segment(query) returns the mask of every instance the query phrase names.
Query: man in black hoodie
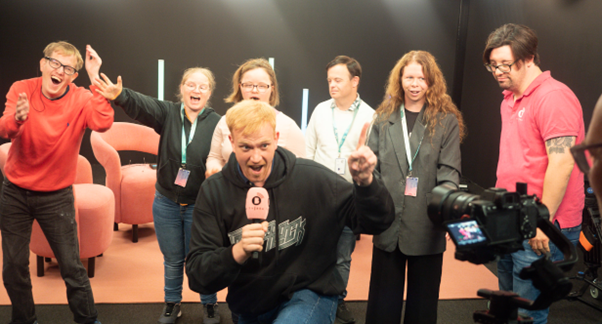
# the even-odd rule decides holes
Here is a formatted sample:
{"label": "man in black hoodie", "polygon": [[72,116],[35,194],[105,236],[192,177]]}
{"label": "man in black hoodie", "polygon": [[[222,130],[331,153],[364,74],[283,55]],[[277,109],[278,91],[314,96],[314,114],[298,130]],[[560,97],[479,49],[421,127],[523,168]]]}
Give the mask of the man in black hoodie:
{"label": "man in black hoodie", "polygon": [[[226,117],[234,152],[221,172],[214,175],[203,183],[195,204],[190,251],[187,259],[186,268],[191,290],[206,294],[228,287],[227,301],[231,310],[240,315],[239,324],[277,321],[288,323],[334,323],[338,296],[345,287],[339,274],[335,271],[337,242],[344,226],[349,226],[355,233],[378,234],[389,227],[394,217],[394,207],[391,197],[374,168],[376,164],[376,155],[364,144],[368,124],[364,126],[357,150],[347,159],[354,185],[327,168],[313,161],[297,158],[290,152],[277,146],[279,134],[275,130],[275,110],[265,103],[254,101],[243,101],[228,110]],[[252,187],[263,187],[268,191],[270,204],[267,220],[260,224],[249,221],[245,213],[246,192]],[[260,252],[257,259],[251,259],[252,252]]]}

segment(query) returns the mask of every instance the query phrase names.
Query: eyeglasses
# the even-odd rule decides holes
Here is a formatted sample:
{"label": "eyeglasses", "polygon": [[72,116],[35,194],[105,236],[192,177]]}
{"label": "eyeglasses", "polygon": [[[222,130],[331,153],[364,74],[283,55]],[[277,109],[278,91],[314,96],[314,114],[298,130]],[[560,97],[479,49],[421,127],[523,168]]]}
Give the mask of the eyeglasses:
{"label": "eyeglasses", "polygon": [[593,144],[589,145],[584,145],[583,143],[578,145],[573,146],[570,150],[573,157],[577,165],[582,172],[586,175],[588,175],[594,160],[594,156],[600,156],[600,152],[595,150],[602,148],[602,143]]}
{"label": "eyeglasses", "polygon": [[63,64],[57,60],[49,57],[44,57],[47,61],[48,59],[49,64],[53,69],[57,69],[61,67],[62,65],[64,73],[68,75],[72,75],[76,73],[78,71],[74,68]]}
{"label": "eyeglasses", "polygon": [[495,72],[496,69],[498,69],[503,73],[508,73],[511,71],[511,67],[518,61],[516,61],[510,64],[502,64],[495,66],[497,65],[490,64],[486,64],[484,65],[488,72]]}
{"label": "eyeglasses", "polygon": [[261,83],[260,84],[246,83],[242,83],[240,84],[242,88],[242,89],[248,92],[254,91],[252,90],[257,87],[257,91],[261,93],[265,93],[270,87],[270,85]]}
{"label": "eyeglasses", "polygon": [[198,86],[194,83],[190,82],[188,83],[186,83],[185,86],[189,91],[194,91],[198,89],[200,92],[205,93],[208,91],[209,91],[209,85],[205,84],[202,84]]}

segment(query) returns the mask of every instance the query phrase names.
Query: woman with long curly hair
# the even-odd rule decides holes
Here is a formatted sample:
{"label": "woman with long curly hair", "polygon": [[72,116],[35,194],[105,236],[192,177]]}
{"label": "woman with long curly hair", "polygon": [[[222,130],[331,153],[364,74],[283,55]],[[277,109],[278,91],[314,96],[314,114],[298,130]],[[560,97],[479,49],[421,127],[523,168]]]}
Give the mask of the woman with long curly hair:
{"label": "woman with long curly hair", "polygon": [[406,272],[407,268],[407,293],[404,323],[436,324],[437,320],[437,307],[441,277],[443,256],[446,247],[445,232],[441,226],[431,221],[427,214],[427,205],[430,200],[432,188],[445,182],[458,187],[461,167],[460,143],[465,134],[465,127],[461,114],[448,95],[445,79],[433,56],[426,51],[411,51],[401,58],[390,73],[384,98],[377,110],[368,145],[378,157],[377,168],[396,205],[396,217],[391,227],[381,234],[374,237],[372,268],[366,323],[392,323],[399,324],[401,320]]}

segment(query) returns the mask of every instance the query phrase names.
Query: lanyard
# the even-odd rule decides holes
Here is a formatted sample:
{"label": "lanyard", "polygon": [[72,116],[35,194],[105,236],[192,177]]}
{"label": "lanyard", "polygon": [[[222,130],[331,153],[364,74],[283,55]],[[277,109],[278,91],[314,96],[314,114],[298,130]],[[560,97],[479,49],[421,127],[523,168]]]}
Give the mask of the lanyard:
{"label": "lanyard", "polygon": [[408,161],[409,169],[410,173],[412,170],[412,165],[418,153],[423,139],[424,139],[424,134],[422,137],[413,158],[411,158],[411,152],[409,140],[409,135],[407,127],[406,117],[404,112],[405,108],[403,102],[400,107],[401,120],[402,126],[404,133],[404,140],[406,155]]}
{"label": "lanyard", "polygon": [[359,110],[359,106],[362,100],[358,100],[354,110],[354,113],[353,118],[348,128],[343,135],[341,141],[339,141],[334,112],[335,108],[334,106],[330,108],[332,108],[332,118],[334,135],[338,145],[338,150],[339,156],[340,158],[341,149],[345,141],[349,131],[350,131],[355,119],[357,114]]}
{"label": "lanyard", "polygon": [[192,124],[191,127],[188,140],[186,140],[184,122],[184,118],[186,118],[186,114],[183,102],[181,106],[182,129],[182,156],[181,160],[182,164],[186,164],[186,155],[187,147],[193,139],[197,124],[198,116],[199,116],[203,113],[205,108],[202,109],[197,116],[197,117]]}

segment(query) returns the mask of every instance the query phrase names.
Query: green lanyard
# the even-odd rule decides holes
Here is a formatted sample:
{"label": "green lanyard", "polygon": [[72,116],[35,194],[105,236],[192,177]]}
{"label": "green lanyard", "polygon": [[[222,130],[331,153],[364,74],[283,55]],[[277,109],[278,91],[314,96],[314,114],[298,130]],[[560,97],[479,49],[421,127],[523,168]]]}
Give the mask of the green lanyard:
{"label": "green lanyard", "polygon": [[193,139],[197,124],[198,117],[203,113],[205,108],[203,108],[199,114],[198,113],[197,117],[192,124],[190,131],[188,140],[186,140],[184,122],[184,118],[186,118],[186,114],[184,104],[182,103],[181,107],[182,129],[182,155],[181,162],[184,166],[186,163],[186,155],[187,147]]}
{"label": "green lanyard", "polygon": [[417,149],[415,153],[413,158],[411,158],[411,152],[409,140],[409,136],[406,119],[404,111],[405,111],[405,107],[403,103],[402,103],[400,107],[401,120],[402,126],[404,133],[404,140],[406,155],[408,161],[409,169],[410,173],[412,170],[412,165],[416,158],[418,153],[421,146],[422,141],[424,138],[424,133],[420,141]]}
{"label": "green lanyard", "polygon": [[335,108],[333,104],[332,109],[332,118],[334,135],[338,145],[338,150],[339,156],[340,158],[341,149],[352,126],[356,117],[357,113],[358,113],[361,100],[358,100],[354,110],[354,113],[353,118],[348,128],[343,135],[341,141],[339,141],[337,129],[336,125],[334,112]]}

